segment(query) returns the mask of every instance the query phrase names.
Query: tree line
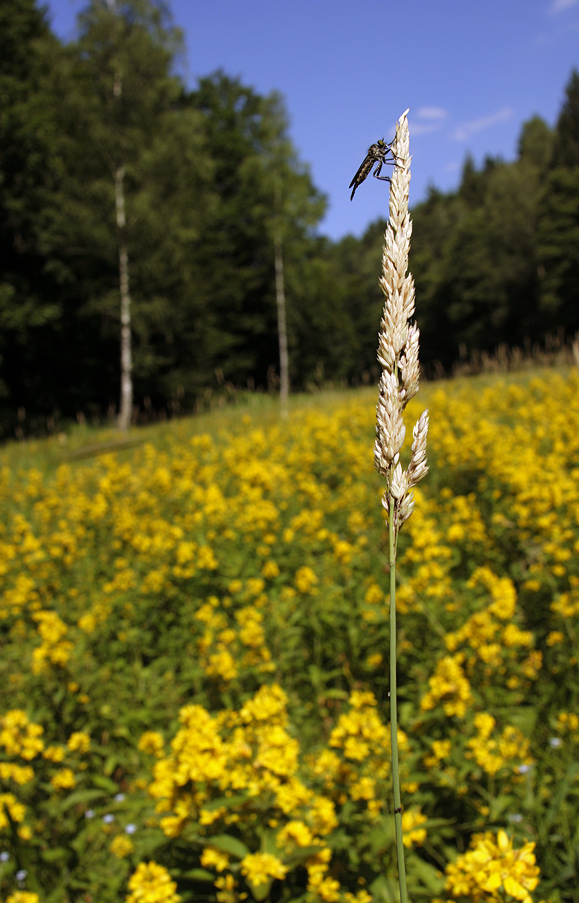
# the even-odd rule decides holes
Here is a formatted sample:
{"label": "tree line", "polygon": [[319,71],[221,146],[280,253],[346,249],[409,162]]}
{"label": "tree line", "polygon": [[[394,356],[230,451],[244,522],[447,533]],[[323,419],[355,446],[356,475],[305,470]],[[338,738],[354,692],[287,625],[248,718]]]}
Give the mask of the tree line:
{"label": "tree line", "polygon": [[[21,411],[28,417],[102,415],[113,406],[130,420],[133,406],[190,410],[212,390],[223,386],[277,388],[285,349],[291,387],[300,390],[325,381],[355,384],[375,378],[375,344],[381,301],[376,272],[385,221],[372,222],[362,237],[332,242],[317,231],[327,203],[292,144],[283,98],[275,92],[264,96],[221,70],[200,78],[192,91],[177,72],[183,43],[163,0],[89,0],[79,18],[78,39],[64,45],[51,32],[45,11],[33,0],[5,0],[0,8],[0,422],[4,435],[10,435]],[[449,369],[461,353],[540,340],[556,328],[572,336],[579,326],[579,77],[574,71],[554,130],[536,116],[523,126],[515,163],[488,158],[479,170],[467,158],[457,191],[445,194],[431,188],[426,201],[413,207],[414,233],[411,265],[420,306],[421,356],[427,367]]]}

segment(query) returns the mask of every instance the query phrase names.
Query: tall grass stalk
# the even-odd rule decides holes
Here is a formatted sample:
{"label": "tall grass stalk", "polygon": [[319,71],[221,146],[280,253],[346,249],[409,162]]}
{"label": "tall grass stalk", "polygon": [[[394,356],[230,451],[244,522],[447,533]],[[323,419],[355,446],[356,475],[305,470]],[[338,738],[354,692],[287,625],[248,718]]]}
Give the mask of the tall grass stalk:
{"label": "tall grass stalk", "polygon": [[407,272],[412,226],[408,210],[410,173],[409,138],[407,110],[399,119],[392,149],[396,160],[390,188],[389,217],[384,239],[380,285],[385,297],[379,335],[378,359],[382,369],[380,378],[374,456],[375,468],[387,479],[383,500],[389,532],[390,607],[390,695],[392,772],[395,828],[400,896],[401,903],[407,903],[407,895],[402,827],[402,808],[400,788],[398,747],[396,647],[396,553],[399,530],[414,508],[414,488],[427,472],[426,451],[429,412],[424,410],[414,428],[410,460],[407,470],[403,470],[399,458],[405,435],[403,412],[409,400],[417,393],[419,386],[419,329],[410,320],[416,308],[413,276]]}

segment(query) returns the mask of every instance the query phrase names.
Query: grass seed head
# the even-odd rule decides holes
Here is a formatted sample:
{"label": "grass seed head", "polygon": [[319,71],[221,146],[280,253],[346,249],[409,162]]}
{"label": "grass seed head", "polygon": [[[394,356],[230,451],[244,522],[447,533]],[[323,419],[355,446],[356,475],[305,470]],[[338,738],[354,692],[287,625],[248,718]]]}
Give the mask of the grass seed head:
{"label": "grass seed head", "polygon": [[377,357],[382,369],[379,384],[374,461],[376,469],[386,478],[387,484],[383,500],[387,512],[393,499],[396,532],[411,513],[414,506],[412,489],[427,474],[426,448],[428,425],[428,411],[423,413],[414,428],[411,458],[407,471],[403,470],[398,458],[405,436],[403,413],[409,400],[417,393],[419,386],[419,328],[409,321],[415,310],[415,293],[413,277],[408,271],[408,264],[412,227],[408,209],[410,174],[409,136],[407,110],[399,119],[392,148],[396,161],[390,187],[389,219],[385,233],[382,260],[382,273],[379,283],[385,298],[380,327]]}

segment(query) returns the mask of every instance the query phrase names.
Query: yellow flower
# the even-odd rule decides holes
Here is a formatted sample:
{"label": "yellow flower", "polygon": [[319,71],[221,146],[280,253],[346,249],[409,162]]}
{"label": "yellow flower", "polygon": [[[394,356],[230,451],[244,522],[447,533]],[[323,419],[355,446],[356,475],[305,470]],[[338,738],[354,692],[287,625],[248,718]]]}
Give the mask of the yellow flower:
{"label": "yellow flower", "polygon": [[245,703],[240,712],[241,721],[245,723],[268,721],[274,720],[284,726],[287,720],[286,710],[287,702],[287,695],[277,683],[270,686],[262,686],[257,692],[252,699]]}
{"label": "yellow flower", "polygon": [[295,738],[291,738],[284,728],[278,725],[273,725],[261,733],[260,741],[257,753],[257,763],[260,768],[264,768],[277,775],[286,777],[291,776],[297,771],[299,750],[299,743]]}
{"label": "yellow flower", "polygon": [[433,741],[432,746],[432,752],[435,758],[439,761],[449,756],[451,751],[452,745],[451,740],[445,740],[441,741]]}
{"label": "yellow flower", "polygon": [[375,783],[374,779],[368,776],[364,776],[351,784],[350,793],[352,800],[358,800],[362,799],[367,801],[375,799]]}
{"label": "yellow flower", "polygon": [[32,892],[18,890],[13,893],[6,898],[6,903],[39,903],[39,898],[37,894]]}
{"label": "yellow flower", "polygon": [[410,848],[414,845],[422,845],[426,839],[427,834],[426,829],[418,827],[427,821],[427,817],[418,810],[414,809],[403,812],[402,817],[403,845]]}
{"label": "yellow flower", "polygon": [[164,867],[154,862],[145,863],[141,862],[129,880],[128,885],[130,892],[125,899],[127,903],[180,903],[181,898],[176,892],[176,883],[172,881],[169,873]]}
{"label": "yellow flower", "polygon": [[0,796],[0,829],[9,828],[10,824],[8,817],[9,814],[11,820],[18,823],[22,822],[25,816],[26,810],[24,805],[18,801],[14,795],[10,793],[2,793]]}
{"label": "yellow flower", "polygon": [[318,579],[312,568],[303,565],[297,572],[295,576],[295,584],[299,592],[303,594],[309,593],[318,581]]}
{"label": "yellow flower", "polygon": [[133,852],[134,846],[130,838],[125,835],[118,835],[112,840],[109,848],[111,853],[120,859],[121,859]]}
{"label": "yellow flower", "polygon": [[69,750],[84,753],[88,752],[90,745],[90,735],[84,732],[75,732],[69,737],[67,745]]}
{"label": "yellow flower", "polygon": [[311,846],[314,840],[311,829],[303,822],[298,820],[292,820],[286,824],[284,828],[277,833],[277,843],[286,848],[292,849],[292,846],[303,847]]}
{"label": "yellow flower", "polygon": [[335,806],[331,799],[324,796],[316,796],[311,805],[311,819],[315,831],[319,834],[324,835],[328,834],[338,826],[338,821],[335,810]]}
{"label": "yellow flower", "polygon": [[368,706],[371,707],[375,707],[377,703],[375,695],[369,691],[362,691],[354,690],[350,695],[349,701],[352,708],[359,710],[363,709]]}
{"label": "yellow flower", "polygon": [[385,594],[378,584],[374,583],[371,583],[366,591],[364,599],[365,603],[372,605],[384,603],[385,599]]}
{"label": "yellow flower", "polygon": [[343,895],[346,903],[372,903],[373,899],[370,893],[363,889],[358,891],[354,894],[347,892]]}
{"label": "yellow flower", "polygon": [[248,895],[245,893],[238,893],[236,889],[237,883],[231,874],[218,877],[214,883],[217,890],[216,897],[219,903],[237,903],[237,901],[246,899]]}
{"label": "yellow flower", "polygon": [[373,653],[367,657],[366,662],[368,667],[373,668],[378,668],[382,664],[383,660],[383,655],[380,653]]}
{"label": "yellow flower", "polygon": [[161,758],[164,750],[164,741],[162,735],[155,731],[146,731],[141,736],[138,743],[138,749],[157,758]]}
{"label": "yellow flower", "polygon": [[220,677],[224,680],[229,681],[233,680],[237,676],[238,671],[235,659],[227,649],[221,648],[216,652],[208,656],[208,663],[205,670],[208,676]]}
{"label": "yellow flower", "polygon": [[551,631],[547,637],[547,645],[550,646],[558,645],[564,641],[564,634],[560,631]]}
{"label": "yellow flower", "polygon": [[257,853],[253,854],[249,854],[242,859],[241,864],[241,871],[248,881],[257,886],[265,884],[271,878],[283,880],[287,874],[288,868],[276,857],[267,853]]}
{"label": "yellow flower", "polygon": [[19,785],[23,785],[33,780],[34,776],[34,772],[32,766],[21,766],[15,763],[0,763],[0,778],[4,781],[12,780]]}
{"label": "yellow flower", "polygon": [[423,711],[433,710],[439,701],[442,703],[443,710],[448,717],[453,716],[463,718],[472,701],[471,688],[462,668],[458,657],[446,656],[437,664],[434,675],[429,679],[430,691],[421,699],[421,707]]}
{"label": "yellow flower", "polygon": [[51,778],[50,782],[54,789],[58,790],[75,788],[74,787],[76,783],[74,772],[69,768],[64,768]]}
{"label": "yellow flower", "polygon": [[312,796],[312,791],[293,776],[287,782],[280,785],[275,791],[276,804],[286,816],[293,813],[302,806],[307,804],[310,800]]}
{"label": "yellow flower", "polygon": [[206,847],[203,851],[201,857],[201,865],[205,868],[214,868],[218,871],[222,871],[229,866],[229,856],[225,853],[213,847]]}
{"label": "yellow flower", "polygon": [[579,728],[579,717],[576,713],[562,712],[558,716],[558,729],[564,732],[566,731],[571,732],[577,731]]}
{"label": "yellow flower", "polygon": [[273,560],[269,560],[264,563],[261,573],[264,578],[274,578],[280,575],[280,569],[277,563]]}
{"label": "yellow flower", "polygon": [[199,814],[199,824],[205,826],[209,826],[213,824],[221,818],[222,818],[226,811],[223,807],[218,807],[220,808],[210,810],[202,809]]}
{"label": "yellow flower", "polygon": [[535,889],[539,880],[539,869],[536,865],[534,851],[535,843],[527,843],[519,850],[513,849],[513,843],[504,830],[499,830],[496,839],[490,831],[483,835],[475,835],[471,842],[471,848],[446,868],[446,890],[457,896],[466,896],[477,900],[483,892],[495,898],[498,891],[503,891],[522,903],[533,903],[529,892]]}
{"label": "yellow flower", "polygon": [[0,720],[0,745],[4,746],[8,755],[13,756],[19,756],[27,760],[31,760],[41,753],[45,745],[41,738],[44,731],[42,725],[30,722],[24,710],[15,709],[7,712]]}
{"label": "yellow flower", "polygon": [[63,747],[55,746],[49,746],[44,750],[43,755],[45,759],[54,763],[58,763],[64,760],[66,752]]}
{"label": "yellow flower", "polygon": [[308,884],[308,890],[318,896],[327,903],[336,903],[340,900],[341,892],[341,888],[338,881],[327,876],[310,877]]}

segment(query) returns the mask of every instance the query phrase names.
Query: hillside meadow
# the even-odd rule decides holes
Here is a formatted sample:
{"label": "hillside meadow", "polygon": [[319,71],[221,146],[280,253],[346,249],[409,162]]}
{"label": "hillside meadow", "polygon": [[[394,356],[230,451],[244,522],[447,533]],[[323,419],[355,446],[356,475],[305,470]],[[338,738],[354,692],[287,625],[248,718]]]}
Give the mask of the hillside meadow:
{"label": "hillside meadow", "polygon": [[[381,482],[372,465],[376,392],[365,390],[293,400],[287,423],[266,402],[136,431],[125,446],[110,432],[82,431],[0,450],[0,684],[0,899],[9,903],[220,903],[298,901],[333,903],[387,903],[397,898],[388,713],[388,572]],[[416,510],[401,532],[398,563],[399,659],[399,738],[409,896],[416,901],[579,902],[579,374],[544,370],[517,376],[476,378],[426,385],[406,409],[410,428],[426,405],[430,409],[429,474],[416,492]]]}

